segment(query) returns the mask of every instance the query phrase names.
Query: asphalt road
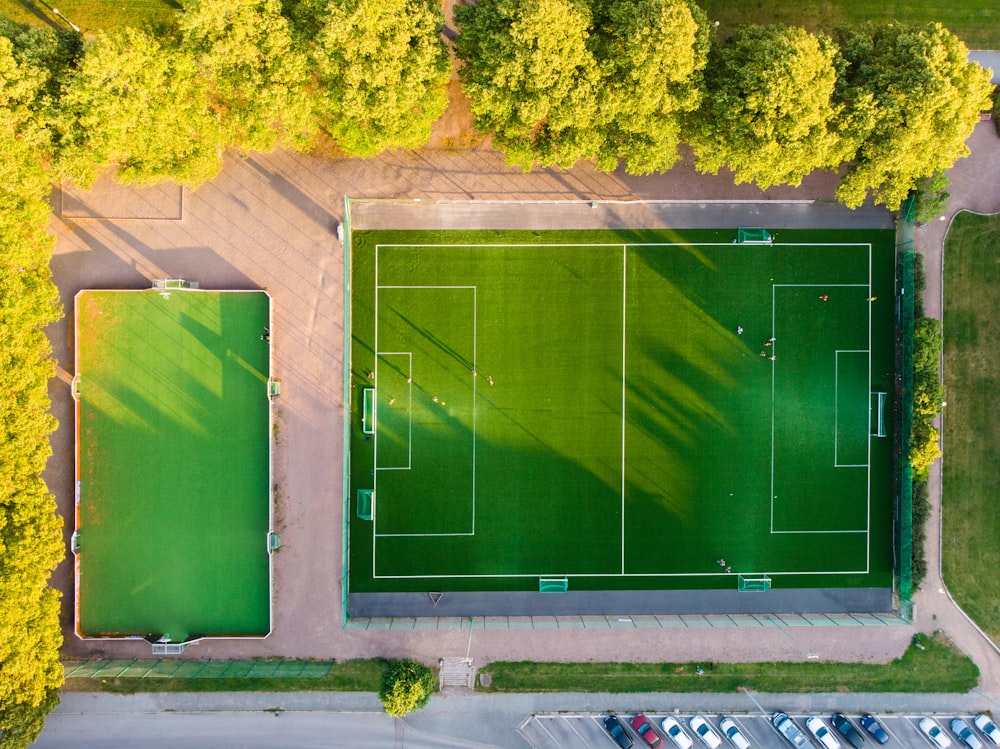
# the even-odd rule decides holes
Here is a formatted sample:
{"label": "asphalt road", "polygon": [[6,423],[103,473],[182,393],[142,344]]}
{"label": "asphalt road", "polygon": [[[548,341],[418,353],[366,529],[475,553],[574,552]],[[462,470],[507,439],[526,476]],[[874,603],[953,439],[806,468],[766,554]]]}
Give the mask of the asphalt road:
{"label": "asphalt road", "polygon": [[213,712],[209,713],[135,713],[68,715],[51,715],[41,738],[32,746],[43,749],[274,749],[279,746],[300,749],[340,748],[367,749],[488,749],[491,745],[458,739],[436,733],[424,733],[384,714],[322,713]]}

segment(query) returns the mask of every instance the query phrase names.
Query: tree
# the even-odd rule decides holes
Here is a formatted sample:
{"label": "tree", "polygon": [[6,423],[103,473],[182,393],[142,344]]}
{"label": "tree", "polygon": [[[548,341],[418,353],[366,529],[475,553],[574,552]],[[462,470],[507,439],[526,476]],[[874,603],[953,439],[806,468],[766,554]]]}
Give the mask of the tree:
{"label": "tree", "polygon": [[49,264],[54,238],[46,232],[50,210],[45,200],[51,185],[43,163],[51,151],[50,114],[51,55],[53,37],[45,32],[30,35],[9,25],[1,25],[0,34],[16,32],[15,40],[0,36],[0,248],[0,404],[0,748],[27,747],[39,734],[44,716],[56,705],[63,674],[58,651],[62,641],[59,619],[59,595],[46,581],[64,555],[60,520],[55,513],[55,502],[41,477],[51,450],[48,439],[57,424],[49,412],[48,380],[55,374],[50,345],[43,329],[59,317],[58,294],[52,282]]}
{"label": "tree", "polygon": [[432,125],[447,109],[446,86],[451,75],[447,50],[440,36],[443,20],[439,6],[428,0],[306,0],[296,9],[296,17],[302,29],[316,28],[312,50],[320,89],[320,112],[325,126],[343,151],[350,155],[369,156],[390,148],[418,148],[429,139]]}
{"label": "tree", "polygon": [[705,92],[702,106],[691,119],[689,139],[697,158],[696,167],[701,172],[716,174],[723,165],[734,171],[736,182],[754,182],[763,189],[781,183],[796,185],[813,169],[836,167],[846,154],[838,131],[838,109],[832,101],[836,82],[835,45],[824,35],[814,35],[800,28],[777,26],[742,26],[733,37],[712,49],[705,75]]}
{"label": "tree", "polygon": [[140,183],[170,180],[194,186],[213,178],[221,168],[222,135],[219,116],[210,110],[206,81],[199,75],[193,54],[170,44],[163,44],[146,32],[127,28],[101,36],[87,43],[78,70],[69,76],[62,93],[59,165],[61,172],[83,187],[92,184],[101,167],[116,166],[118,179]]}
{"label": "tree", "polygon": [[707,61],[711,29],[703,10],[685,0],[608,0],[597,3],[590,45],[602,75],[599,99],[607,124],[602,127],[598,151],[598,167],[612,171],[623,157],[628,173],[640,174],[669,169],[678,159],[682,114],[696,109],[701,101],[701,72]]}
{"label": "tree", "polygon": [[894,23],[887,23],[837,30],[843,60],[838,78],[837,101],[845,104],[853,163],[838,188],[837,198],[852,208],[861,204],[871,190],[876,201],[895,211],[919,180],[950,168],[956,160],[970,153],[964,142],[970,136],[981,111],[989,109],[991,87],[986,69],[967,60],[968,50],[956,36],[937,23],[918,28]]}
{"label": "tree", "polygon": [[412,660],[391,661],[384,675],[379,695],[387,714],[400,718],[427,705],[435,688],[435,675],[431,668]]}
{"label": "tree", "polygon": [[309,88],[311,70],[308,54],[294,43],[288,20],[282,15],[280,0],[186,0],[184,13],[180,16],[181,46],[195,57],[201,74],[208,82],[211,104],[221,119],[224,143],[248,150],[272,151],[279,142],[292,147],[308,145],[317,130]]}
{"label": "tree", "polygon": [[591,20],[589,9],[579,0],[480,0],[476,4],[455,7],[455,19],[461,30],[454,47],[464,63],[459,75],[470,102],[477,129],[493,134],[495,144],[504,151],[509,161],[529,170],[533,164],[570,166],[581,158],[590,158],[598,152],[601,142],[602,109],[598,106],[600,73],[595,59],[587,45]]}

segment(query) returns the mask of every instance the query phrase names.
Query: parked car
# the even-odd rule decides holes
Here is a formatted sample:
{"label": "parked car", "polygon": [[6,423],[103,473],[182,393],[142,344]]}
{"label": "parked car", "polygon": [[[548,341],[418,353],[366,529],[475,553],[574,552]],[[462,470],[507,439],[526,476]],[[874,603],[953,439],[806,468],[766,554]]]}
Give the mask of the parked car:
{"label": "parked car", "polygon": [[661,725],[664,732],[680,749],[689,749],[693,746],[693,741],[684,731],[675,718],[668,716],[662,720]]}
{"label": "parked car", "polygon": [[806,719],[806,725],[809,730],[826,749],[841,749],[840,743],[827,727],[824,721],[818,717],[814,716]]}
{"label": "parked car", "polygon": [[885,729],[873,715],[869,714],[864,714],[860,720],[862,727],[880,744],[886,744],[889,740],[889,736]]}
{"label": "parked car", "polygon": [[711,749],[718,749],[721,745],[721,739],[715,732],[705,718],[701,715],[695,715],[689,721],[689,725],[692,731]]}
{"label": "parked car", "polygon": [[934,721],[926,717],[922,717],[918,724],[921,731],[935,744],[942,749],[946,749],[951,746],[951,740],[941,728]]}
{"label": "parked car", "polygon": [[809,741],[792,719],[786,714],[782,712],[777,712],[772,715],[772,721],[775,727],[792,745],[798,749],[810,746]]}
{"label": "parked car", "polygon": [[733,745],[738,749],[750,749],[750,743],[741,731],[732,718],[728,717],[723,717],[720,724],[720,728]]}
{"label": "parked car", "polygon": [[984,714],[979,714],[974,720],[975,726],[995,745],[1000,747],[1000,730],[988,716]]}
{"label": "parked car", "polygon": [[849,719],[843,713],[835,713],[832,717],[832,723],[834,727],[851,745],[855,749],[861,749],[865,741],[863,737],[857,730]]}
{"label": "parked car", "polygon": [[618,717],[614,715],[608,715],[603,722],[606,729],[610,735],[622,749],[631,749],[633,742],[626,732],[624,727]]}
{"label": "parked car", "polygon": [[630,724],[633,730],[641,738],[653,749],[663,746],[664,741],[644,715],[640,714],[633,717]]}
{"label": "parked car", "polygon": [[962,719],[956,718],[951,721],[950,727],[953,733],[970,749],[982,749],[982,743],[969,725]]}

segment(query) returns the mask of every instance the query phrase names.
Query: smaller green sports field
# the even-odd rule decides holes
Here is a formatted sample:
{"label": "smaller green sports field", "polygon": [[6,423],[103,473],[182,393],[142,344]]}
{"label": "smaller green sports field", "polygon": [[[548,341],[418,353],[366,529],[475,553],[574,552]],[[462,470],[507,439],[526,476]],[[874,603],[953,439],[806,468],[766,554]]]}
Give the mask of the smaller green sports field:
{"label": "smaller green sports field", "polygon": [[556,584],[572,591],[736,590],[742,582],[767,580],[773,588],[892,588],[893,443],[895,399],[895,252],[893,231],[780,231],[771,243],[739,243],[734,230],[610,231],[355,232],[351,238],[350,485],[348,489],[350,593],[537,591]]}
{"label": "smaller green sports field", "polygon": [[266,636],[270,630],[270,476],[269,333],[270,301],[266,292],[221,292],[171,288],[142,291],[81,291],[75,299],[76,375],[74,382],[77,416],[76,534],[76,627],[81,638],[139,636],[180,642],[202,636]]}

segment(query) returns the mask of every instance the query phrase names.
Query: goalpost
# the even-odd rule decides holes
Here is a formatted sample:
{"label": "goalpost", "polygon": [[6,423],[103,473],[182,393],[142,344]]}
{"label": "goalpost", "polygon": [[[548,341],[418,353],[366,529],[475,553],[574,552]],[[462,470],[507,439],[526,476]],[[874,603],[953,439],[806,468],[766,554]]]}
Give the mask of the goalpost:
{"label": "goalpost", "polygon": [[771,578],[767,575],[743,575],[741,573],[738,577],[738,590],[741,592],[763,592],[771,589]]}
{"label": "goalpost", "polygon": [[738,230],[738,236],[735,243],[742,244],[750,244],[769,245],[773,244],[773,236],[766,228],[760,227],[740,227]]}
{"label": "goalpost", "polygon": [[870,430],[870,435],[877,437],[887,437],[884,415],[884,410],[887,393],[883,392],[874,392],[870,394],[872,399],[870,407],[871,409],[871,420],[873,423]]}

